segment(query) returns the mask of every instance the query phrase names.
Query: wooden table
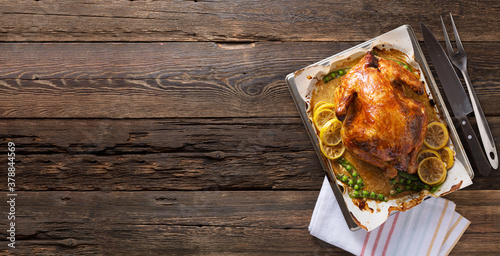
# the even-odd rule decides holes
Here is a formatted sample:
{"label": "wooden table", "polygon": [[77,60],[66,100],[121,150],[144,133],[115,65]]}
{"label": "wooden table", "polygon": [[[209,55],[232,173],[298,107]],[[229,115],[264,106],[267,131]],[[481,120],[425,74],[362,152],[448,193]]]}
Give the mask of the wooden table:
{"label": "wooden table", "polygon": [[[105,0],[87,1],[14,1],[0,0],[0,134],[4,159],[1,188],[7,201],[7,142],[15,142],[16,180],[16,250],[6,246],[8,203],[1,203],[2,255],[78,255],[95,254],[118,255],[172,255],[195,254],[234,255],[349,255],[344,251],[312,237],[307,229],[324,175],[284,80],[287,74],[404,24],[411,24],[420,40],[419,22],[424,21],[442,41],[439,14],[453,13],[469,59],[469,72],[499,148],[500,124],[500,50],[499,5],[497,1],[451,1],[418,3],[414,1],[273,1],[132,1]],[[457,203],[457,211],[472,222],[451,254],[499,255],[500,248],[500,172],[494,170],[489,177],[475,176],[474,185],[445,197]]]}

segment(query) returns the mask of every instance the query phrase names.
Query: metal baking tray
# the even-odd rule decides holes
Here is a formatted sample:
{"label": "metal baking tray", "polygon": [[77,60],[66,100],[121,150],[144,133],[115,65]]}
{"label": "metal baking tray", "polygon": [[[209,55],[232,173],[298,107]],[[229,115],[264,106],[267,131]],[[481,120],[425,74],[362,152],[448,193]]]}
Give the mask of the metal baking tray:
{"label": "metal baking tray", "polygon": [[447,109],[441,96],[438,88],[413,30],[409,25],[403,25],[393,30],[334,55],[289,74],[285,79],[295,104],[312,142],[322,168],[325,172],[349,228],[354,231],[362,227],[368,231],[372,230],[382,224],[394,210],[391,211],[391,206],[398,206],[401,202],[390,202],[398,200],[390,200],[385,206],[382,202],[370,207],[377,207],[377,211],[370,213],[358,209],[347,194],[347,190],[339,187],[343,184],[337,180],[328,160],[322,156],[317,135],[307,114],[311,93],[316,83],[322,76],[335,69],[337,64],[350,57],[365,53],[375,47],[401,50],[409,57],[407,63],[421,72],[421,80],[425,83],[428,96],[436,102],[435,107],[442,121],[446,122],[450,135],[452,146],[456,153],[454,166],[448,172],[447,180],[435,194],[421,194],[422,192],[404,199],[405,201],[414,200],[416,206],[429,196],[441,196],[470,185],[474,175],[471,166]]}

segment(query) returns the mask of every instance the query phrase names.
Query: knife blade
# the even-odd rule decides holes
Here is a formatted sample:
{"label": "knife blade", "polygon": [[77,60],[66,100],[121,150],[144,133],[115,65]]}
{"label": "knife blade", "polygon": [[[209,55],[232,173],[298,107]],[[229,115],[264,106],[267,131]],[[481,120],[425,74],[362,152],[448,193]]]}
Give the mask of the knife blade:
{"label": "knife blade", "polygon": [[463,141],[471,155],[476,168],[481,175],[487,176],[491,170],[491,166],[483,151],[482,147],[467,117],[473,110],[471,104],[463,87],[452,65],[442,47],[430,30],[424,23],[420,22],[421,30],[423,34],[425,45],[445,93],[454,115],[458,122],[456,126],[462,134]]}

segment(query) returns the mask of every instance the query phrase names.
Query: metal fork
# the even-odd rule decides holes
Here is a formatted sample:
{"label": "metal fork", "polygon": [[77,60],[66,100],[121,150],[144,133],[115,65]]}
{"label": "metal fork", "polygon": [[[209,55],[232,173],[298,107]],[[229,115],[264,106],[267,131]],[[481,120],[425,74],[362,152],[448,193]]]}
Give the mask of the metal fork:
{"label": "metal fork", "polygon": [[481,139],[489,161],[494,170],[498,168],[498,158],[495,143],[488,124],[478,100],[470,79],[467,69],[467,57],[458,33],[451,12],[450,16],[457,48],[457,52],[454,51],[451,43],[442,17],[440,16],[444,33],[448,54],[451,61],[462,73],[467,86],[475,117],[476,117],[478,127]]}

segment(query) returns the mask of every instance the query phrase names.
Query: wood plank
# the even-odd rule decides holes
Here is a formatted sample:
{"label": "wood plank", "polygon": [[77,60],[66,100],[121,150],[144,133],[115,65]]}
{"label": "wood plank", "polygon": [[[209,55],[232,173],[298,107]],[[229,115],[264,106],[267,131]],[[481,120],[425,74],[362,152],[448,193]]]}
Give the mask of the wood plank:
{"label": "wood plank", "polygon": [[[339,248],[320,242],[308,233],[307,228],[319,191],[239,191],[227,192],[217,191],[105,192],[51,192],[18,192],[17,202],[16,229],[20,252],[29,253],[57,253],[61,254],[90,253],[145,255],[158,254],[171,251],[180,254],[200,254],[257,255],[330,253],[334,254],[345,255]],[[500,231],[500,227],[494,223],[500,216],[500,191],[458,191],[446,197],[457,203],[457,211],[472,222],[468,229],[453,252],[457,255],[464,253],[484,252],[490,255],[500,252],[497,235]],[[6,209],[2,207],[2,215],[7,214]]]}
{"label": "wood plank", "polygon": [[449,255],[488,255],[495,256],[500,253],[500,247],[498,241],[498,233],[489,233],[485,234],[479,233],[468,233],[466,232],[461,238],[458,242],[453,250]]}
{"label": "wood plank", "polygon": [[[3,67],[0,75],[2,107],[0,111],[2,117],[101,117],[118,118],[200,116],[208,117],[255,116],[296,116],[297,112],[284,81],[285,75],[320,59],[326,55],[317,49],[314,57],[303,54],[304,59],[292,59],[286,54],[303,49],[307,44],[288,47],[279,43],[249,44],[249,48],[235,49],[222,48],[213,43],[166,43],[157,44],[1,44],[2,55],[0,62]],[[342,43],[333,48],[338,50],[345,49],[349,44]]]}
{"label": "wood plank", "polygon": [[[317,189],[321,185],[324,175],[305,130],[299,118],[270,119],[266,118],[222,119],[119,120],[101,120],[59,119],[55,120],[37,119],[4,119],[0,125],[0,129],[3,133],[0,138],[5,143],[10,140],[16,144],[17,166],[23,178],[18,184],[19,188],[25,190],[171,190],[281,189]],[[0,183],[0,188],[6,188],[6,183]],[[1,149],[5,153],[6,147]]]}
{"label": "wood plank", "polygon": [[[0,41],[189,41],[349,41],[356,40],[363,41],[405,24],[413,26],[419,36],[419,21],[425,21],[433,31],[441,31],[439,16],[453,12],[462,40],[471,41],[496,41],[500,35],[500,28],[497,17],[499,11],[497,1],[448,1],[432,2],[416,5],[414,1],[383,1],[369,2],[360,0],[327,2],[315,1],[241,1],[146,1],[63,1],[50,0],[42,1],[23,0],[14,2],[6,0],[1,0],[2,13],[0,17]],[[435,34],[442,39],[442,32]]]}
{"label": "wood plank", "polygon": [[41,253],[66,253],[89,252],[101,254],[156,255],[171,251],[175,254],[202,254],[211,253],[235,255],[243,254],[264,255],[293,253],[298,254],[317,252],[342,252],[337,248],[325,248],[306,232],[314,201],[317,192],[309,192],[305,194],[281,192],[268,194],[257,191],[251,191],[230,193],[213,191],[211,192],[109,192],[88,193],[84,192],[39,192],[29,193],[19,192],[18,201],[18,211],[23,213],[16,219],[17,233],[21,250],[36,250]]}
{"label": "wood plank", "polygon": [[[11,118],[152,118],[175,117],[281,117],[298,116],[284,79],[287,74],[353,46],[360,42],[303,42],[281,43],[268,42],[247,44],[183,43],[130,43],[125,44],[109,43],[102,44],[38,43],[23,44],[19,43],[0,43],[0,102],[0,116]],[[500,85],[500,71],[494,67],[500,66],[500,42],[490,43],[465,43],[468,54],[471,78],[486,115],[500,115],[500,109],[496,106]]]}
{"label": "wood plank", "polygon": [[[60,228],[63,229],[76,229],[75,231],[58,234],[50,233],[54,237],[49,239],[19,240],[19,250],[10,250],[17,255],[30,255],[34,254],[45,255],[288,255],[292,254],[301,255],[312,255],[316,253],[339,255],[352,255],[338,248],[319,242],[305,230],[293,230],[271,229],[251,227],[220,227],[204,226],[200,227],[184,226],[144,225],[118,225],[110,228],[99,226],[92,228],[86,228],[83,223],[82,227],[71,225]],[[6,253],[6,248],[0,252]]]}
{"label": "wood plank", "polygon": [[456,203],[456,211],[472,222],[467,231],[468,234],[479,234],[486,235],[489,233],[498,233],[500,230],[500,225],[498,225],[498,221],[500,218],[500,212],[498,212],[498,207],[500,207],[500,193],[496,190],[483,190],[479,191],[465,190],[459,190],[444,197]]}
{"label": "wood plank", "polygon": [[[3,119],[0,123],[0,140],[5,144],[9,141],[16,143],[16,166],[21,176],[21,181],[16,185],[23,190],[204,190],[281,189],[316,190],[320,188],[324,175],[309,138],[299,118],[220,118],[216,119],[134,119],[118,120],[96,119]],[[500,172],[494,171],[487,177],[476,175],[473,185],[468,189],[500,189]],[[500,117],[490,117],[489,121],[495,138],[500,138]],[[0,189],[6,190],[7,183],[0,183]],[[0,151],[6,154],[6,145]]]}

